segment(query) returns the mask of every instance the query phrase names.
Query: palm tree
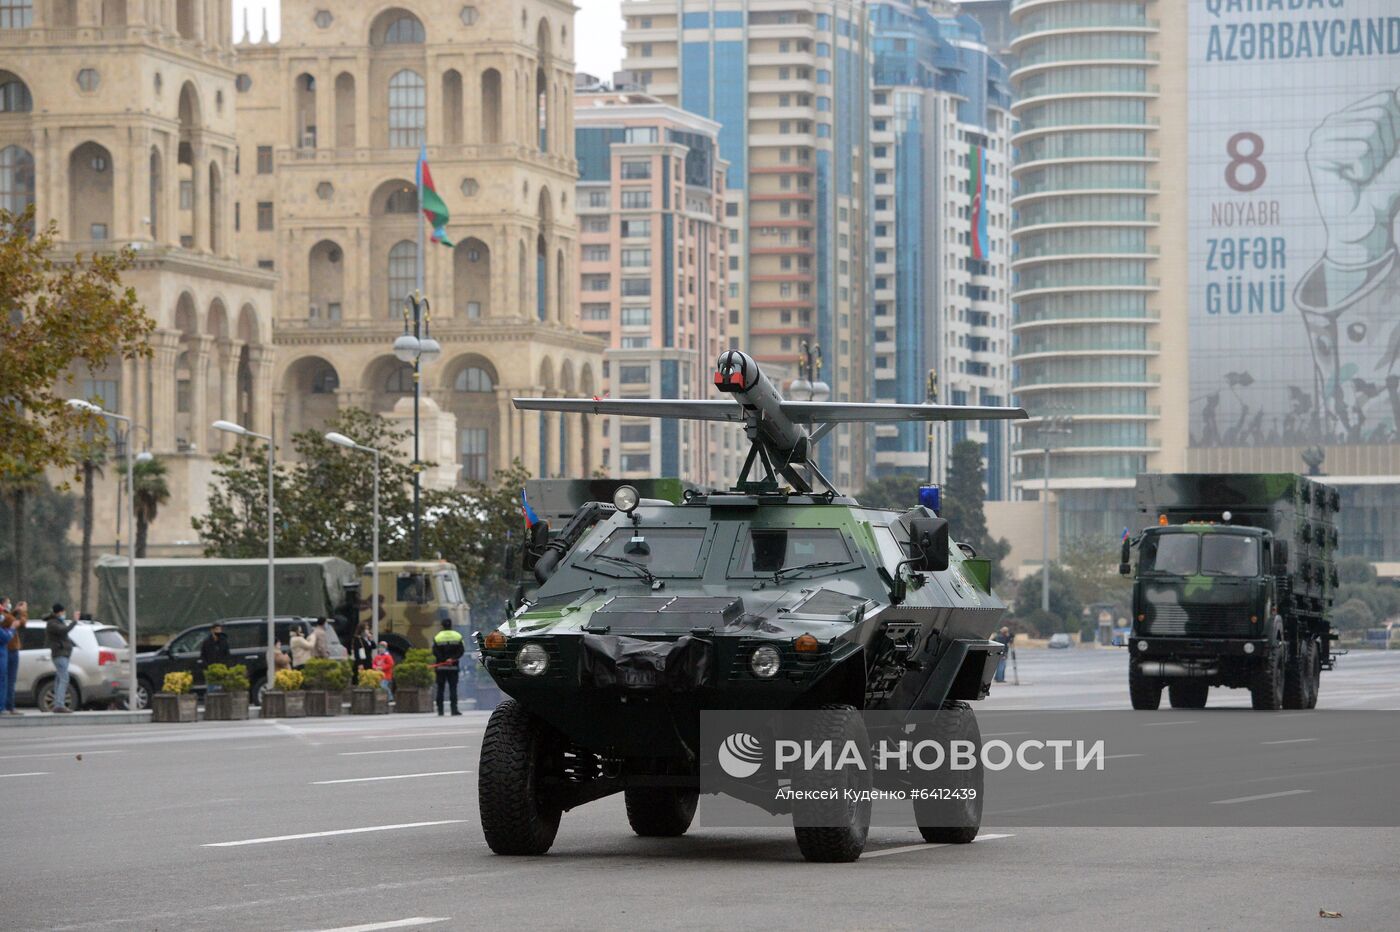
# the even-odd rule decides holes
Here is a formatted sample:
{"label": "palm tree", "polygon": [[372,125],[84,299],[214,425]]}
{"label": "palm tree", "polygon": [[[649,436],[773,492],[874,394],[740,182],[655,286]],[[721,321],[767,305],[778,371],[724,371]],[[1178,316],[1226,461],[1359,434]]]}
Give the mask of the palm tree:
{"label": "palm tree", "polygon": [[[136,459],[133,475],[133,501],[136,523],[135,556],[143,559],[146,555],[148,525],[156,519],[159,507],[170,500],[170,492],[166,479],[168,469],[160,458],[152,457],[148,459]],[[125,476],[125,464],[121,470]]]}

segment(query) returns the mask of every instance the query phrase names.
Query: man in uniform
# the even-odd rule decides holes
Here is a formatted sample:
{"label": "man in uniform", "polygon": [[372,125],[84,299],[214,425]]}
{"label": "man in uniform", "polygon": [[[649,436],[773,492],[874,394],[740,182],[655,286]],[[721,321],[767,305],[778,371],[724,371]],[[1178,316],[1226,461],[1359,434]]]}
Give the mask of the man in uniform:
{"label": "man in uniform", "polygon": [[436,680],[436,700],[437,712],[440,717],[444,714],[444,687],[450,691],[451,714],[458,717],[461,713],[458,708],[458,677],[459,661],[465,654],[464,640],[461,634],[452,629],[452,622],[448,617],[441,620],[442,629],[435,635],[432,648],[435,660]]}

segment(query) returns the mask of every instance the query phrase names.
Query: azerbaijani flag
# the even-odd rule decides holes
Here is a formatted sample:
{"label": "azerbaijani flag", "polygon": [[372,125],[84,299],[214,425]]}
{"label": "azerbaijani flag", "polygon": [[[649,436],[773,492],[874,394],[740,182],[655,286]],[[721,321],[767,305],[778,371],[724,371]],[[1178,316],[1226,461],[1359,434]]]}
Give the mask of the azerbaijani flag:
{"label": "azerbaijani flag", "polygon": [[448,209],[436,190],[426,158],[426,147],[424,143],[421,148],[416,170],[416,181],[420,208],[431,230],[431,240],[449,247],[455,246],[447,237],[445,228],[450,219]]}
{"label": "azerbaijani flag", "polygon": [[540,520],[528,501],[525,490],[523,488],[521,493],[522,511],[526,528],[529,529],[533,528]]}
{"label": "azerbaijani flag", "polygon": [[989,251],[987,219],[985,204],[986,186],[985,182],[986,166],[986,153],[984,149],[974,144],[970,144],[968,162],[970,170],[969,191],[971,198],[971,242],[973,259],[981,261],[986,259]]}

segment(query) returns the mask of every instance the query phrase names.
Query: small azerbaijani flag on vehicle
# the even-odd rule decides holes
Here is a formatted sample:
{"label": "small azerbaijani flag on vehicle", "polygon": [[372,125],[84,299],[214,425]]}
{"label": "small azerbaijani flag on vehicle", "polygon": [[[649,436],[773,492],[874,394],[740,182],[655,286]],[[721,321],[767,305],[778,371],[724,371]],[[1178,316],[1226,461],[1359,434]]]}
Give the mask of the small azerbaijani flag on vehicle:
{"label": "small azerbaijani flag on vehicle", "polygon": [[448,210],[444,202],[436,190],[427,161],[425,143],[421,148],[416,170],[416,180],[420,209],[432,231],[431,240],[449,247],[455,246],[447,237],[445,228],[450,219]]}
{"label": "small azerbaijani flag on vehicle", "polygon": [[1125,541],[1129,539],[1129,529],[1126,525],[1123,531],[1121,540]]}
{"label": "small azerbaijani flag on vehicle", "polygon": [[526,528],[530,529],[539,522],[539,518],[529,503],[524,489],[522,489],[521,496],[523,514]]}

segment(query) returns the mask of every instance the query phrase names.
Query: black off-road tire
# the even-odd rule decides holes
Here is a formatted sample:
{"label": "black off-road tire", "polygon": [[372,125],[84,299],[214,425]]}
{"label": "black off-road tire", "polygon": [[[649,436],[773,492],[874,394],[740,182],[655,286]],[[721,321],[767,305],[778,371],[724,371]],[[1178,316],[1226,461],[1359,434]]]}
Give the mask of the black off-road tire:
{"label": "black off-road tire", "polygon": [[1209,684],[1203,680],[1186,680],[1168,685],[1169,698],[1171,707],[1175,709],[1201,709],[1206,707],[1209,693]]}
{"label": "black off-road tire", "polygon": [[1287,656],[1285,663],[1283,709],[1299,710],[1308,708],[1308,696],[1312,665],[1312,654],[1309,648],[1310,641],[1301,637],[1291,645],[1285,645]]}
{"label": "black off-road tire", "polygon": [[669,787],[640,787],[625,789],[624,794],[626,811],[629,824],[636,834],[643,837],[678,837],[685,834],[693,821],[698,801],[698,790]]}
{"label": "black off-road tire", "polygon": [[[868,835],[872,803],[868,796],[863,800],[844,799],[800,802],[794,806],[794,830],[799,850],[807,861],[833,863],[855,861],[863,851]],[[831,740],[838,749],[852,739],[861,747],[869,747],[869,736],[855,706],[831,703],[818,710],[816,726],[806,738],[814,742]],[[831,788],[830,776],[798,771],[791,784],[795,790]],[[871,790],[871,775],[868,769],[853,773],[854,767],[844,771],[855,783],[841,788]]]}
{"label": "black off-road tire", "polygon": [[1135,663],[1130,663],[1129,678],[1129,685],[1132,708],[1136,710],[1157,710],[1160,706],[1162,690],[1162,684],[1157,680],[1144,675],[1139,665]]}
{"label": "black off-road tire", "polygon": [[1285,686],[1287,659],[1289,650],[1285,642],[1279,641],[1261,660],[1261,664],[1255,673],[1250,687],[1252,707],[1257,710],[1278,710],[1284,707]]}
{"label": "black off-road tire", "polygon": [[922,800],[915,796],[913,803],[916,822],[924,841],[933,844],[966,844],[973,841],[980,830],[984,799],[984,770],[980,754],[981,742],[980,730],[971,707],[966,702],[950,701],[945,704],[936,717],[929,736],[947,750],[952,740],[970,740],[978,750],[975,767],[970,770],[948,770],[940,772],[940,786],[930,788],[971,791],[971,798],[940,800]]}
{"label": "black off-road tire", "polygon": [[492,712],[483,736],[478,783],[479,811],[486,842],[494,853],[502,855],[542,855],[552,847],[560,824],[561,810],[540,800],[539,778],[548,754],[548,740],[542,726],[513,699],[506,699]]}

